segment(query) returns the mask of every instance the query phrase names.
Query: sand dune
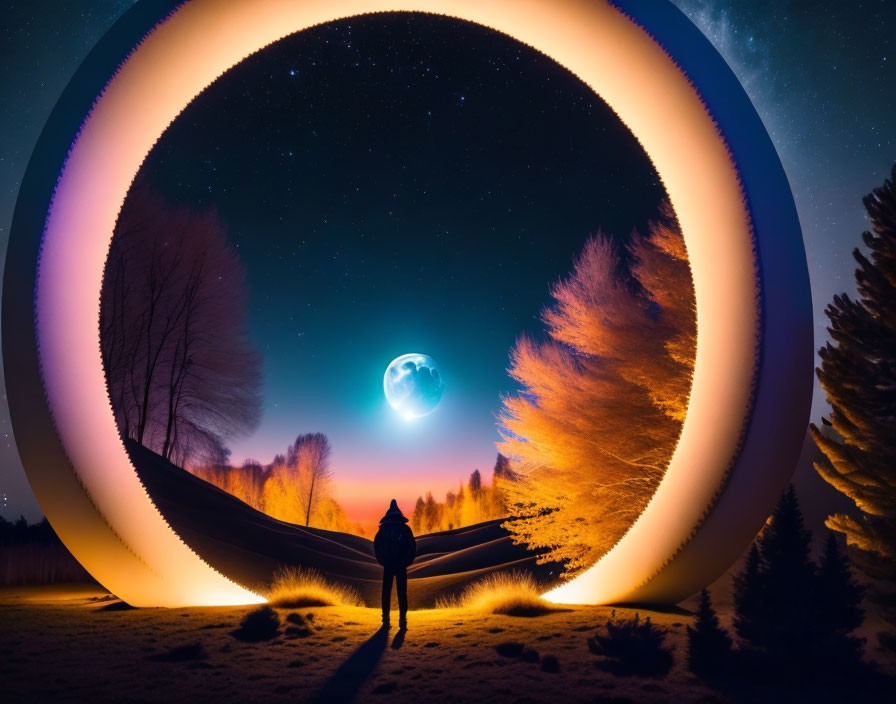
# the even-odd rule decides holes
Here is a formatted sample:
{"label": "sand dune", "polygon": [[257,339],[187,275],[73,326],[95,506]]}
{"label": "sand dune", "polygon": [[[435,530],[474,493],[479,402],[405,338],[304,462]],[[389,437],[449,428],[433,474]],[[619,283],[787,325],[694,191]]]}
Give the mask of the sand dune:
{"label": "sand dune", "polygon": [[[162,514],[189,546],[214,567],[237,582],[255,590],[270,582],[277,567],[289,565],[315,568],[331,579],[346,583],[357,589],[367,604],[372,606],[378,603],[382,571],[374,557],[372,541],[362,537],[300,526],[276,520],[169,462],[139,444],[128,442],[128,449],[141,480]],[[494,572],[510,569],[530,570],[539,581],[549,582],[556,574],[556,566],[536,564],[535,555],[521,546],[515,545],[498,520],[449,531],[417,537],[417,558],[409,570],[409,600],[412,609],[431,606],[439,596],[455,593],[465,585]]]}

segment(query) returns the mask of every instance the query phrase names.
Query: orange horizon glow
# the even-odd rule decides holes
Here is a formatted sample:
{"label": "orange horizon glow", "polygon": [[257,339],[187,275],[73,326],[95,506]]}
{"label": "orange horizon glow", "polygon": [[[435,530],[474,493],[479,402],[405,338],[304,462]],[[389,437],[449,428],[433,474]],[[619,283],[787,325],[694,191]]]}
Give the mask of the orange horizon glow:
{"label": "orange horizon glow", "polygon": [[[446,494],[450,491],[456,492],[461,484],[465,487],[470,475],[455,479],[436,479],[423,477],[419,479],[382,481],[374,479],[356,479],[341,481],[336,477],[332,483],[333,497],[344,509],[350,521],[365,525],[376,524],[388,508],[391,499],[396,499],[400,508],[407,518],[411,518],[417,498],[426,496],[429,491],[437,501],[444,502]],[[491,470],[483,473],[483,483],[490,483],[492,474]]]}

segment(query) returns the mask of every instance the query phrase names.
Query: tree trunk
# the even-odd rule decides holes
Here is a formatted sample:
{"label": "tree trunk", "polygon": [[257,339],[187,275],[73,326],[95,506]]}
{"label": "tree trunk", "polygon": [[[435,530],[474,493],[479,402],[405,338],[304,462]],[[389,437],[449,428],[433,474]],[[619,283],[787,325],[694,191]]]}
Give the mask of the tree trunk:
{"label": "tree trunk", "polygon": [[311,478],[311,482],[308,495],[306,510],[306,527],[308,527],[310,523],[310,514],[316,477],[316,472],[312,470]]}

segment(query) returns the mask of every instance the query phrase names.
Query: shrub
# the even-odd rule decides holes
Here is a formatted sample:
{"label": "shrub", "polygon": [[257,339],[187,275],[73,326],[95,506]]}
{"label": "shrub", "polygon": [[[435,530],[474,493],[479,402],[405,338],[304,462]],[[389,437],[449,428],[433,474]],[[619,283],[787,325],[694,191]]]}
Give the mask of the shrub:
{"label": "shrub", "polygon": [[476,611],[514,616],[529,617],[542,615],[559,610],[541,597],[536,583],[531,575],[515,571],[508,573],[499,573],[490,575],[466,587],[459,596],[451,598],[442,598],[437,601],[436,608],[463,608]]}
{"label": "shrub", "polygon": [[231,633],[235,638],[248,642],[255,642],[272,639],[279,634],[280,619],[278,614],[269,606],[265,605],[247,614],[242,621],[239,628]]}
{"label": "shrub", "polygon": [[559,662],[556,656],[548,654],[542,657],[541,669],[545,672],[552,673],[559,673]]}
{"label": "shrub", "polygon": [[363,602],[359,594],[351,587],[330,582],[316,570],[290,567],[277,570],[272,584],[266,595],[270,605],[281,608],[300,608],[318,606],[362,606]]}
{"label": "shrub", "polygon": [[666,630],[654,625],[649,617],[642,621],[637,613],[633,619],[617,619],[614,610],[611,619],[606,622],[607,635],[596,634],[593,638],[588,639],[588,646],[592,653],[607,657],[605,661],[597,665],[617,675],[661,676],[668,672],[673,662],[671,649],[664,647]]}
{"label": "shrub", "polygon": [[200,659],[205,659],[207,655],[201,643],[193,643],[172,648],[168,652],[151,656],[147,659],[154,661],[163,662],[181,662]]}
{"label": "shrub", "polygon": [[498,644],[495,648],[496,652],[503,657],[512,658],[520,657],[524,651],[525,647],[523,643],[515,642],[505,642]]}

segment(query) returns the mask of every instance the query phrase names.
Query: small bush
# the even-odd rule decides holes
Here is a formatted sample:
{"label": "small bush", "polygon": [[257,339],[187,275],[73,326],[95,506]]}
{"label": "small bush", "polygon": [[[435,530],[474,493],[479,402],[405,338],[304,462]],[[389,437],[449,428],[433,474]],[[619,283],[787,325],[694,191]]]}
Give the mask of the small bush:
{"label": "small bush", "polygon": [[539,662],[540,658],[539,653],[534,649],[524,646],[522,643],[510,641],[501,643],[495,647],[496,652],[500,655],[507,658],[518,658],[525,662],[535,663]]}
{"label": "small bush", "polygon": [[300,608],[318,606],[363,606],[360,595],[353,589],[345,585],[331,583],[316,570],[291,567],[279,569],[272,584],[266,595],[270,605],[281,608]]}
{"label": "small bush", "polygon": [[540,658],[538,651],[532,648],[525,648],[519,658],[525,662],[534,663],[539,662]]}
{"label": "small bush", "polygon": [[312,635],[312,633],[310,629],[306,627],[290,626],[285,629],[285,636],[288,638],[306,638]]}
{"label": "small bush", "polygon": [[287,626],[285,630],[285,634],[287,638],[305,638],[311,636],[312,632],[309,625],[300,614],[294,612],[287,615],[286,622],[296,625]]}
{"label": "small bush", "polygon": [[266,605],[252,611],[244,617],[239,628],[230,633],[237,639],[248,642],[255,642],[272,639],[279,634],[280,619],[278,614],[271,607]]}
{"label": "small bush", "polygon": [[436,608],[462,608],[496,614],[525,617],[539,616],[559,610],[541,597],[535,581],[530,574],[518,572],[492,574],[485,578],[466,587],[459,596],[452,598],[439,598]]}
{"label": "small bush", "polygon": [[149,660],[161,662],[181,662],[200,659],[205,659],[207,655],[201,642],[176,647],[171,649],[165,653],[149,656]]}
{"label": "small bush", "polygon": [[520,657],[522,655],[525,648],[524,644],[517,642],[506,642],[498,644],[495,648],[496,652],[503,657],[512,658]]}
{"label": "small bush", "polygon": [[542,657],[541,667],[542,671],[550,673],[558,673],[560,669],[558,659],[553,655],[546,655]]}
{"label": "small bush", "polygon": [[666,630],[654,625],[649,617],[642,621],[637,613],[633,619],[617,619],[613,610],[611,619],[606,622],[607,635],[596,634],[593,638],[588,639],[588,646],[592,653],[604,656],[608,659],[597,665],[617,675],[661,676],[668,672],[673,662],[671,649],[664,647]]}

